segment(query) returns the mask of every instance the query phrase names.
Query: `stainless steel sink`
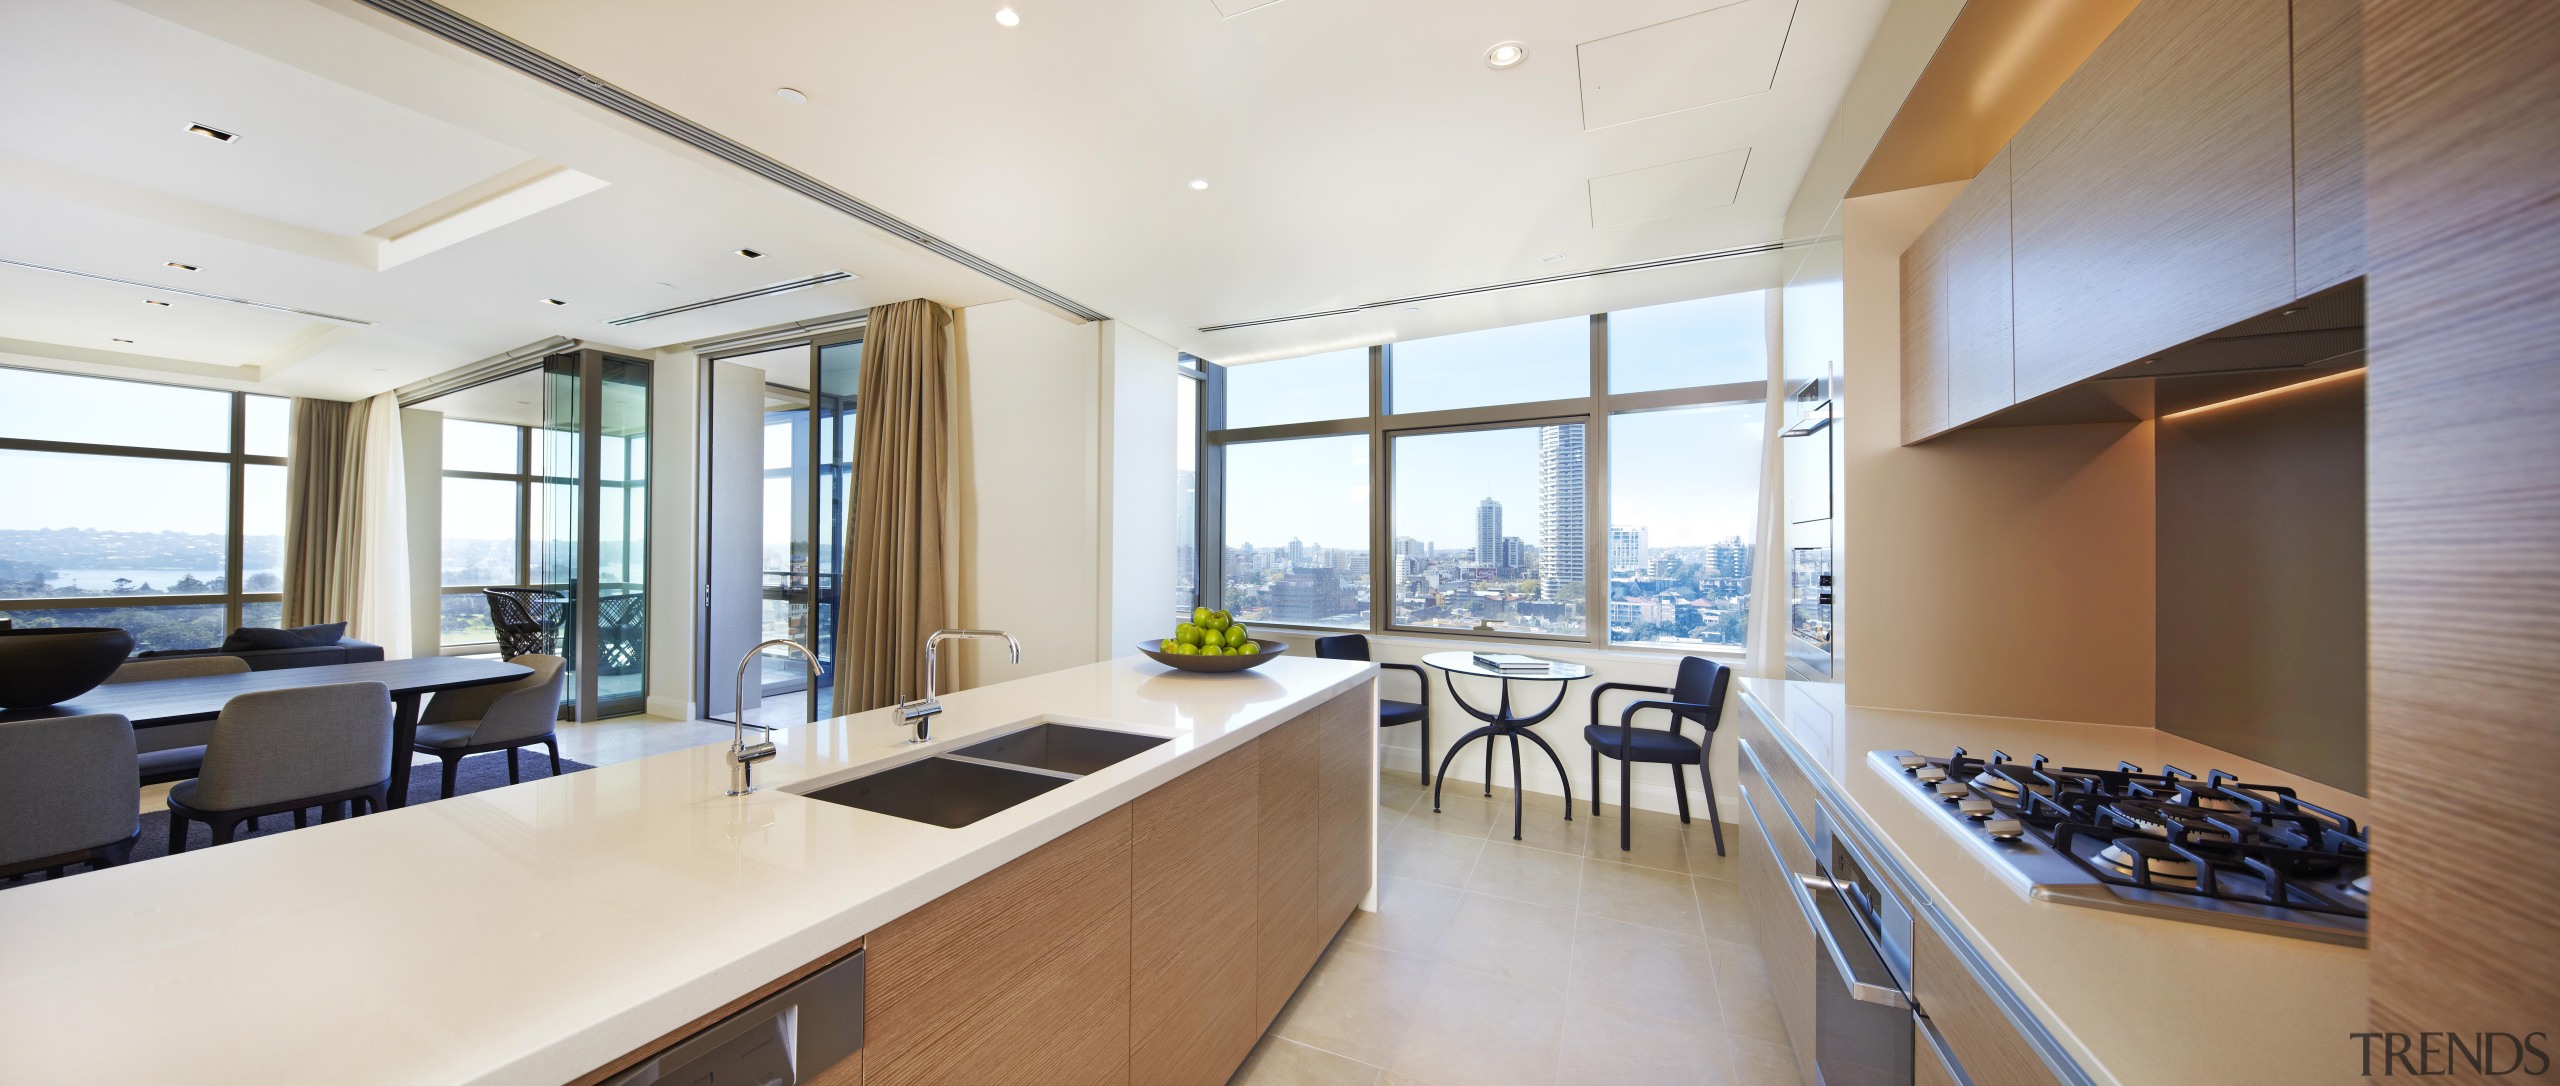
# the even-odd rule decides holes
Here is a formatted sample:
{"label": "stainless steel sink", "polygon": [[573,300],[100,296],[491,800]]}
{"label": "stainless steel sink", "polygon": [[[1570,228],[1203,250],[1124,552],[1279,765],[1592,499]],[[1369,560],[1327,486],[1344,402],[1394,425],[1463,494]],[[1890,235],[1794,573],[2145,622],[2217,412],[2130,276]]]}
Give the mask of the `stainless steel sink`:
{"label": "stainless steel sink", "polygon": [[952,829],[966,826],[1072,782],[1074,777],[1006,768],[985,763],[935,756],[806,793],[806,797]]}
{"label": "stainless steel sink", "polygon": [[1166,737],[1146,735],[1051,722],[1016,731],[954,751],[954,755],[1080,776],[1088,775],[1169,741]]}
{"label": "stainless steel sink", "polygon": [[809,798],[948,828],[962,828],[1169,741],[1164,737],[1048,722],[1023,728],[955,750],[811,790],[785,789]]}

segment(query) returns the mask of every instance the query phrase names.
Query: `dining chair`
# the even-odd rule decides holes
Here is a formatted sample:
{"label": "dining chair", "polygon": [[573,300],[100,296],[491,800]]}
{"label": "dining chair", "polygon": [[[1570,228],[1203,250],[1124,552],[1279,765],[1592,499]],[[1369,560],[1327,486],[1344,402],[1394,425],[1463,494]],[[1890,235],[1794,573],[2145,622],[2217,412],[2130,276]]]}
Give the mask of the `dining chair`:
{"label": "dining chair", "polygon": [[[1379,724],[1381,728],[1411,723],[1419,723],[1421,784],[1431,784],[1431,753],[1429,719],[1430,684],[1427,673],[1416,664],[1378,663],[1379,668],[1409,672],[1417,677],[1420,694],[1419,703],[1379,698]],[[1317,638],[1314,645],[1318,658],[1370,662],[1371,658],[1367,638],[1359,633]]]}
{"label": "dining chair", "polygon": [[[137,763],[139,784],[146,786],[196,777],[204,756],[209,724],[200,722],[149,729],[153,734],[147,739],[137,737]],[[124,663],[105,682],[111,684],[244,673],[252,670],[247,661],[233,655],[206,655],[164,658],[138,658]],[[147,744],[154,749],[140,749]]]}
{"label": "dining chair", "polygon": [[531,588],[489,588],[482,591],[496,633],[502,659],[511,660],[520,655],[535,654],[556,654],[558,650],[558,616],[566,599],[558,594]]}
{"label": "dining chair", "polygon": [[[1595,816],[1601,812],[1600,773],[1604,754],[1621,762],[1621,808],[1620,831],[1622,851],[1631,850],[1630,783],[1633,762],[1668,763],[1673,771],[1680,821],[1691,822],[1683,766],[1694,763],[1700,771],[1718,856],[1725,855],[1719,810],[1707,758],[1731,681],[1732,670],[1722,663],[1692,655],[1681,659],[1671,687],[1615,682],[1601,684],[1591,694],[1591,717],[1583,735],[1592,752],[1592,801]],[[1640,700],[1624,707],[1616,726],[1599,724],[1602,696],[1611,689],[1670,695],[1667,699]],[[1657,731],[1638,728],[1635,723],[1637,713],[1662,709],[1670,714],[1665,728]],[[1703,727],[1702,739],[1693,741],[1682,734],[1682,725],[1691,721]]]}
{"label": "dining chair", "polygon": [[459,765],[466,756],[487,752],[505,750],[510,784],[520,781],[519,749],[539,743],[547,749],[553,776],[561,772],[555,726],[566,677],[565,660],[560,656],[533,654],[516,657],[512,662],[533,669],[533,675],[508,683],[458,689],[435,694],[423,711],[412,750],[437,756],[442,762],[441,797],[450,798],[455,794]]}
{"label": "dining chair", "polygon": [[73,864],[87,864],[92,870],[126,862],[139,835],[139,786],[136,780],[133,729],[128,718],[115,713],[0,722],[0,882],[39,870],[57,879]]}
{"label": "dining chair", "polygon": [[189,821],[207,822],[215,845],[229,843],[240,823],[268,813],[291,812],[301,826],[308,808],[320,808],[324,822],[337,820],[342,806],[352,812],[383,807],[390,771],[393,707],[385,683],[351,682],[246,693],[230,698],[215,721],[199,776],[176,784],[166,800],[170,814],[169,853],[183,852]]}

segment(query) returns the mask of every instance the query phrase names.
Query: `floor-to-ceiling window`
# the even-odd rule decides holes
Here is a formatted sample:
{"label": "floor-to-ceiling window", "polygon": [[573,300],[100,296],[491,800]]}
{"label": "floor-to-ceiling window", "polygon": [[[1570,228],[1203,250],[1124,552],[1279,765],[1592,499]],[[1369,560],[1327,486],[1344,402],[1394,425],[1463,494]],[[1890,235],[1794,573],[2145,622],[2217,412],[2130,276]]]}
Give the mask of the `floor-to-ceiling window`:
{"label": "floor-to-ceiling window", "polygon": [[280,618],[285,476],[291,414],[289,401],[278,397],[0,367],[0,613],[21,628],[90,625],[123,627],[134,634],[137,651],[211,648],[237,626],[275,626]]}
{"label": "floor-to-ceiling window", "polygon": [[1205,440],[1215,462],[1216,569],[1223,604],[1241,619],[1267,624],[1610,644],[1741,648],[1746,638],[1769,364],[1764,293],[1751,292],[1209,370],[1209,384],[1222,392]]}
{"label": "floor-to-ceiling window", "polygon": [[526,564],[530,556],[529,499],[537,479],[530,471],[529,427],[512,423],[483,421],[447,416],[441,422],[442,453],[440,573],[441,595],[440,644],[445,653],[495,652],[497,640],[485,592],[491,588],[524,588],[528,580]]}

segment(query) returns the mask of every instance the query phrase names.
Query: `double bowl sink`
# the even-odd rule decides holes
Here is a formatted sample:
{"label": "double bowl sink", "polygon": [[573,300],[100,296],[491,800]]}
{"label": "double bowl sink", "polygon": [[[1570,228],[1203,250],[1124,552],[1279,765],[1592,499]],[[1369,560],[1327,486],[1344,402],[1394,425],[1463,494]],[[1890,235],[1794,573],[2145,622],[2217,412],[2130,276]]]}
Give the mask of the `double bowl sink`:
{"label": "double bowl sink", "polygon": [[1052,722],[1045,722],[898,766],[798,793],[809,798],[952,829],[964,827],[1165,743],[1169,738]]}

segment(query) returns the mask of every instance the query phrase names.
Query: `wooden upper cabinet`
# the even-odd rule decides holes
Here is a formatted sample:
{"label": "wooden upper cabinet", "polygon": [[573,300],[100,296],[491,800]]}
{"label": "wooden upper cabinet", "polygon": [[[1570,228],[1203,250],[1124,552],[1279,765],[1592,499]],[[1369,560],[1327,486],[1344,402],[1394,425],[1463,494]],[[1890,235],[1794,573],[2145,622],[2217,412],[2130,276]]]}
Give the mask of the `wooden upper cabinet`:
{"label": "wooden upper cabinet", "polygon": [[1944,258],[1945,234],[1935,223],[1907,248],[1901,257],[1901,420],[1903,444],[1911,444],[1946,430],[1950,425],[1947,320],[1948,294]]}
{"label": "wooden upper cabinet", "polygon": [[2144,0],[2018,133],[2009,148],[2014,259],[2016,400],[2023,400],[2081,380],[2291,301],[2295,293],[2291,35],[2288,0]]}
{"label": "wooden upper cabinet", "polygon": [[2009,154],[2005,147],[1949,207],[1939,220],[1946,228],[1942,255],[1946,294],[1943,310],[1949,426],[1966,423],[2015,404]]}
{"label": "wooden upper cabinet", "polygon": [[2359,276],[2364,272],[2364,141],[2362,27],[2359,0],[2294,0],[2292,20],[2296,243],[2295,294],[2303,297]]}
{"label": "wooden upper cabinet", "polygon": [[1226,1081],[1249,1053],[1262,1029],[1256,1014],[1257,810],[1257,748],[1250,743],[1134,800],[1129,806],[1131,820],[1133,968],[1130,1081],[1135,1086],[1175,1086]]}
{"label": "wooden upper cabinet", "polygon": [[1127,1082],[1130,1070],[1132,894],[1130,814],[1123,806],[887,924],[867,938],[864,1080],[871,1086],[965,1082],[987,1086]]}

